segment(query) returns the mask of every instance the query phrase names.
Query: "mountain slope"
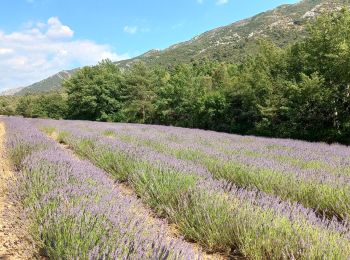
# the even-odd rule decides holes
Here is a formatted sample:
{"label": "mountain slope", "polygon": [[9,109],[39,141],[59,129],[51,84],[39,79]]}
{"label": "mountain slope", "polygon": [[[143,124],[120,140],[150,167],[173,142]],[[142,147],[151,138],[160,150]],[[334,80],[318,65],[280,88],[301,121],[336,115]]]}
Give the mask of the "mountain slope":
{"label": "mountain slope", "polygon": [[23,87],[20,87],[16,88],[3,91],[0,94],[0,96],[12,96],[14,95],[23,89],[25,88]]}
{"label": "mountain slope", "polygon": [[309,20],[321,13],[327,11],[339,9],[350,1],[335,0],[337,1],[305,0],[296,4],[290,5],[283,5],[269,11],[261,13],[253,17],[230,24],[204,33],[186,42],[174,45],[162,51],[155,51],[149,52],[133,59],[119,62],[119,64],[126,66],[133,62],[140,60],[152,65],[164,65],[173,64],[181,62],[189,62],[194,59],[208,58],[223,61],[239,62],[248,54],[253,54],[256,50],[256,39],[261,38],[266,38],[271,40],[281,47],[294,42],[305,36],[305,26]]}
{"label": "mountain slope", "polygon": [[[283,47],[300,39],[306,35],[306,25],[308,21],[323,12],[338,10],[344,5],[348,5],[350,0],[304,0],[296,4],[280,6],[270,11],[264,12],[250,18],[236,22],[232,24],[214,29],[197,36],[190,40],[182,43],[176,44],[164,50],[152,50],[142,55],[132,59],[116,62],[122,67],[129,67],[133,62],[142,61],[151,66],[168,66],[193,60],[205,58],[222,61],[239,62],[243,60],[246,55],[253,55],[256,51],[257,39],[262,38],[269,39],[279,46]],[[49,78],[25,88],[17,93],[19,95],[36,92],[45,92],[53,90],[59,90],[61,86],[61,82],[72,74],[75,70],[58,73]]]}
{"label": "mountain slope", "polygon": [[62,71],[50,77],[26,87],[15,93],[15,95],[21,95],[45,92],[55,91],[60,89],[63,81],[68,78],[73,74],[75,70],[72,70],[68,71]]}

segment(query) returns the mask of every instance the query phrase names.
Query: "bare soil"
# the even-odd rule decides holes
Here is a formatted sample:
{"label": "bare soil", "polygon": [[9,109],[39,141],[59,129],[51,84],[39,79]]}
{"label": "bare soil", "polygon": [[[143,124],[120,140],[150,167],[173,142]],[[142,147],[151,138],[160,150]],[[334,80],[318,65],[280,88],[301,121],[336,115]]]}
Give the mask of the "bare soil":
{"label": "bare soil", "polygon": [[39,259],[34,242],[29,234],[27,229],[28,225],[27,221],[24,217],[22,205],[10,197],[10,189],[11,185],[15,180],[15,174],[11,169],[9,161],[6,155],[5,142],[5,124],[0,122],[0,260],[9,259]]}

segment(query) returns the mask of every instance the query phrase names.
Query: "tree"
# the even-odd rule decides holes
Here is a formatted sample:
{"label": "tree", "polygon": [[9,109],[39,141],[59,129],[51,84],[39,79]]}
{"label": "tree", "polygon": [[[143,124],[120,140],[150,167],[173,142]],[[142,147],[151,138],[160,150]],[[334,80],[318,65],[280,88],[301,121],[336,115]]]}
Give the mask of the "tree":
{"label": "tree", "polygon": [[19,98],[19,101],[16,108],[16,113],[25,117],[37,117],[46,118],[61,119],[66,117],[67,109],[66,96],[61,93],[48,93],[46,94],[37,94],[27,95]]}
{"label": "tree", "polygon": [[34,106],[34,116],[41,117],[51,118],[56,119],[61,119],[66,118],[67,114],[67,98],[65,94],[59,93],[48,93],[50,94],[41,95],[37,97],[36,105],[35,103]]}
{"label": "tree", "polygon": [[21,115],[25,117],[34,117],[34,104],[36,100],[36,98],[34,102],[34,97],[29,95],[28,95],[21,97],[17,106],[15,112],[17,115]]}
{"label": "tree", "polygon": [[299,75],[306,75],[310,77],[316,73],[323,78],[323,84],[319,86],[319,91],[315,94],[322,93],[326,93],[328,98],[327,102],[332,106],[328,106],[329,121],[324,127],[332,126],[329,130],[332,134],[328,139],[337,140],[349,139],[350,105],[350,14],[348,9],[344,9],[339,12],[328,13],[321,16],[313,23],[309,25],[308,31],[309,35],[305,40],[292,46],[288,61],[290,65],[290,78],[294,77],[296,81],[304,81]]}
{"label": "tree", "polygon": [[3,115],[13,115],[15,114],[15,110],[18,102],[18,98],[14,96],[0,96],[0,114]]}
{"label": "tree", "polygon": [[155,75],[153,71],[147,68],[145,64],[140,62],[133,65],[131,69],[125,73],[125,102],[124,111],[127,113],[128,121],[141,123],[145,123],[150,122],[154,111],[153,102],[156,97],[154,90],[155,79]]}
{"label": "tree", "polygon": [[68,97],[68,109],[69,117],[75,119],[95,120],[104,121],[117,121],[120,117],[123,82],[123,78],[117,65],[106,59],[95,66],[83,68],[74,74],[71,78],[64,82],[64,87],[66,90]]}

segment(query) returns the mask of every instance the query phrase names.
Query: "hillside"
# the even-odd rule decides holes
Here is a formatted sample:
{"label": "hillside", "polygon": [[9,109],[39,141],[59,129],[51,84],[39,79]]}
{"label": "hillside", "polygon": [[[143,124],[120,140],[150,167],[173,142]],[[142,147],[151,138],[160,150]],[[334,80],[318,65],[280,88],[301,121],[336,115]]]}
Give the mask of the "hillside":
{"label": "hillside", "polygon": [[22,95],[41,92],[49,92],[55,90],[59,90],[61,87],[62,82],[73,74],[75,70],[70,70],[68,71],[62,71],[52,76],[41,81],[21,89],[17,92],[16,91],[15,95]]}
{"label": "hillside", "polygon": [[19,92],[23,89],[25,88],[23,87],[19,87],[17,88],[11,89],[3,91],[0,94],[0,96],[10,96],[14,95]]}
{"label": "hillside", "polygon": [[[272,10],[264,12],[250,18],[208,31],[188,41],[176,44],[164,50],[151,50],[140,56],[127,60],[117,62],[117,64],[123,67],[129,67],[133,62],[142,61],[151,66],[167,66],[199,59],[207,58],[221,61],[240,62],[247,55],[254,55],[256,49],[257,39],[262,38],[268,39],[282,47],[294,42],[304,37],[306,32],[305,28],[308,21],[323,12],[327,11],[338,10],[345,4],[349,4],[349,0],[304,0],[296,4],[280,6]],[[63,71],[39,82],[27,87],[15,94],[22,95],[27,93],[40,92],[45,92],[60,89],[62,80],[68,77],[74,71]]]}
{"label": "hillside", "polygon": [[154,50],[132,59],[119,62],[120,65],[127,66],[131,63],[140,60],[152,65],[165,65],[174,64],[182,62],[189,62],[194,59],[208,58],[223,61],[239,62],[248,54],[254,54],[256,47],[256,40],[260,38],[265,38],[271,40],[279,46],[284,46],[296,41],[305,35],[305,26],[309,20],[321,13],[327,11],[340,9],[342,6],[350,1],[341,1],[305,0],[293,5],[283,5],[269,11],[261,13],[253,17],[225,26],[206,32],[186,42],[174,45],[162,51]]}

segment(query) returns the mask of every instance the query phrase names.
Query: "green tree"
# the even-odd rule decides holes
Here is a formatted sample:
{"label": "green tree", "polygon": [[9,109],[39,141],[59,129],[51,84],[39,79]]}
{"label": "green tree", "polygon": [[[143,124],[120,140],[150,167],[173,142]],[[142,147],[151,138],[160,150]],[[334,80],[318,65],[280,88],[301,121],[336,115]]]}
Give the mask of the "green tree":
{"label": "green tree", "polygon": [[68,97],[67,101],[69,117],[75,119],[95,120],[104,121],[114,121],[119,120],[122,106],[121,103],[122,98],[123,78],[118,66],[113,63],[109,60],[105,60],[95,66],[83,68],[74,74],[71,78],[64,82],[64,87],[66,90]]}
{"label": "green tree", "polygon": [[50,93],[48,94],[42,95],[37,97],[36,103],[34,105],[34,116],[41,117],[51,118],[56,119],[61,119],[66,118],[67,114],[67,102],[66,95],[61,93]]}
{"label": "green tree", "polygon": [[18,102],[18,98],[13,96],[0,96],[0,114],[3,115],[13,115],[15,114],[15,110]]}
{"label": "green tree", "polygon": [[[320,84],[313,95],[326,95],[328,106],[327,116],[323,119],[321,114],[318,115],[319,120],[324,121],[329,120],[323,128],[329,127],[328,132],[332,134],[326,139],[333,140],[346,140],[350,141],[349,129],[350,121],[350,97],[350,14],[346,8],[338,12],[334,12],[325,14],[317,18],[315,22],[310,24],[308,29],[309,35],[305,40],[292,46],[289,57],[288,62],[290,66],[290,74],[289,78],[293,78],[297,81],[303,81],[302,75],[310,76],[316,73],[323,78],[323,84]],[[318,105],[322,106],[325,104],[321,103]],[[306,119],[309,116],[305,115]]]}
{"label": "green tree", "polygon": [[135,63],[130,70],[125,73],[125,89],[124,87],[125,95],[124,94],[125,101],[124,110],[127,115],[128,121],[141,123],[145,123],[150,122],[154,112],[153,102],[156,97],[155,90],[154,92],[155,76],[154,71],[149,69],[145,64],[140,62],[141,63]]}
{"label": "green tree", "polygon": [[34,106],[36,99],[33,98],[35,97],[28,95],[21,97],[15,110],[15,112],[17,115],[21,115],[25,117],[34,117]]}

